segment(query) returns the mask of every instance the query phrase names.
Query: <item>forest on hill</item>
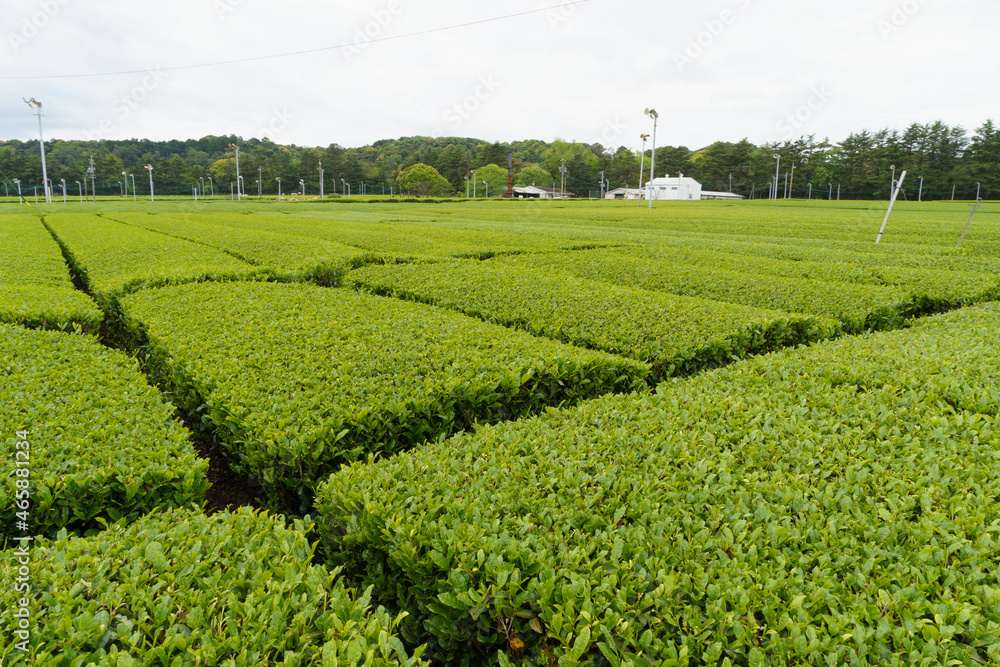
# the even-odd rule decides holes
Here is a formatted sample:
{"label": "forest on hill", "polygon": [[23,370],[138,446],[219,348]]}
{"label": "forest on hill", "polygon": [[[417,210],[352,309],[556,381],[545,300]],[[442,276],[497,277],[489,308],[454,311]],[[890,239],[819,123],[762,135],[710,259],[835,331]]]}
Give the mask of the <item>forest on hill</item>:
{"label": "forest on hill", "polygon": [[[528,140],[500,143],[473,138],[417,136],[383,140],[358,148],[281,145],[268,140],[230,135],[184,140],[46,140],[48,177],[58,192],[63,180],[74,194],[92,162],[98,195],[124,192],[122,174],[134,181],[139,193],[148,193],[147,164],[153,167],[156,193],[191,195],[193,188],[227,195],[237,178],[237,151],[244,192],[274,194],[279,186],[285,191],[319,192],[321,173],[325,193],[381,194],[399,190],[397,179],[403,170],[415,164],[429,165],[447,180],[451,192],[465,196],[467,184],[475,180],[477,196],[484,196],[484,180],[491,195],[497,195],[506,184],[507,156],[512,154],[515,185],[559,186],[561,167],[566,169],[566,188],[583,196],[600,191],[602,175],[607,188],[638,187],[641,165],[647,180],[653,151],[575,142]],[[733,191],[750,197],[766,193],[778,170],[779,196],[822,198],[839,191],[842,198],[876,199],[888,197],[893,177],[908,169],[906,188],[909,199],[973,199],[979,191],[984,199],[1000,199],[1000,129],[989,119],[973,132],[941,121],[925,124],[914,123],[902,131],[890,128],[853,133],[838,143],[811,135],[757,146],[745,139],[736,142],[718,141],[706,147],[658,146],[655,152],[655,176],[683,174],[698,179],[706,190]],[[42,184],[41,152],[37,141],[0,140],[0,178],[11,196],[17,178],[26,195]]]}

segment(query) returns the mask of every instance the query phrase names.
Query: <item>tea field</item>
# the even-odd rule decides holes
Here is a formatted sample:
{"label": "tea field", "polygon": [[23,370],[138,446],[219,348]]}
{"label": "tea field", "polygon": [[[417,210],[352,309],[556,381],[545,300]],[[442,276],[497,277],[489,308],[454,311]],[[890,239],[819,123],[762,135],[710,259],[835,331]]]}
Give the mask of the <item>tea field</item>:
{"label": "tea field", "polygon": [[[2,663],[42,665],[705,665],[1000,665],[1000,204],[984,203],[958,248],[971,203],[900,203],[878,245],[884,202],[657,202],[652,211],[628,201],[411,201],[338,198],[326,201],[170,201],[3,207],[0,211],[0,514]],[[261,500],[228,505],[210,499],[210,470],[222,467]]]}

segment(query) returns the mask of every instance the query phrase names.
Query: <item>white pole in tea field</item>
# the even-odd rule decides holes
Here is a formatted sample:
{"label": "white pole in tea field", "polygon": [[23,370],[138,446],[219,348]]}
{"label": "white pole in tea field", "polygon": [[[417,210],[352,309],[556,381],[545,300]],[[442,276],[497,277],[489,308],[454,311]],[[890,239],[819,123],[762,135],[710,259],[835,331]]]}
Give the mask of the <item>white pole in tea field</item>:
{"label": "white pole in tea field", "polygon": [[832,181],[829,185],[829,189],[828,200],[832,201]]}
{"label": "white pole in tea field", "polygon": [[132,178],[133,194],[133,200],[135,201],[137,200],[136,193],[134,174],[135,173],[131,174],[130,173],[131,180]]}
{"label": "white pole in tea field", "polygon": [[128,181],[127,174],[124,170],[122,173],[124,184],[124,186],[122,194],[123,198],[127,198],[128,190]]}
{"label": "white pole in tea field", "polygon": [[955,196],[957,184],[953,184],[953,190],[951,198],[952,202],[953,201],[955,200]]}
{"label": "white pole in tea field", "polygon": [[42,104],[33,98],[29,100],[22,98],[28,104],[30,108],[36,111],[38,119],[41,157],[43,176],[43,185],[46,204],[51,203],[51,198],[48,186],[46,159],[44,142],[42,129],[41,112]]}
{"label": "white pole in tea field", "polygon": [[477,192],[476,188],[477,184],[476,177],[476,170],[473,170],[472,174],[473,176],[473,198],[477,198]]}
{"label": "white pole in tea field", "polygon": [[895,188],[896,184],[895,179],[895,166],[894,163],[891,167],[892,173],[891,179],[890,196],[894,187]]}
{"label": "white pole in tea field", "polygon": [[642,139],[642,147],[639,180],[639,195],[637,199],[637,206],[641,204],[643,185],[642,181],[643,177],[644,167],[645,145],[646,141],[649,136],[648,134],[640,134],[640,138]]}
{"label": "white pole in tea field", "polygon": [[318,172],[319,170],[319,180],[320,200],[324,199],[324,171],[322,167],[322,163],[323,162],[319,161]]}
{"label": "white pole in tea field", "polygon": [[197,184],[192,185],[193,193],[193,197],[195,202],[197,202],[198,196],[198,188]]}
{"label": "white pole in tea field", "polygon": [[300,179],[301,197],[304,201],[305,197],[305,184],[303,179]]}
{"label": "white pole in tea field", "polygon": [[66,197],[66,183],[65,179],[61,179],[62,190],[64,199],[64,206],[67,202]]}
{"label": "white pole in tea field", "polygon": [[979,208],[981,201],[979,197],[979,183],[977,183],[977,197],[975,206],[967,221],[966,225],[956,247],[961,248],[963,242],[972,220]]}
{"label": "white pole in tea field", "polygon": [[19,204],[23,204],[24,203],[23,198],[21,193],[20,180],[15,178],[13,181],[17,186],[19,202]]}
{"label": "white pole in tea field", "polygon": [[204,189],[205,182],[205,178],[203,177],[198,177],[200,178],[201,186],[201,192],[203,196],[205,193],[205,187]]}
{"label": "white pole in tea field", "polygon": [[[154,200],[154,194],[153,171],[153,167],[150,163],[144,166],[149,171],[150,190],[150,197],[152,203]],[[203,189],[203,178],[202,180],[202,191]]]}
{"label": "white pole in tea field", "polygon": [[214,184],[213,180],[211,176],[208,177],[208,178],[210,186],[210,193],[213,198],[214,196]]}
{"label": "white pole in tea field", "polygon": [[904,169],[898,182],[898,183],[893,182],[895,186],[892,193],[890,204],[878,235],[876,239],[876,244],[880,243],[880,242],[885,230],[894,205],[896,201],[907,172]]}
{"label": "white pole in tea field", "polygon": [[924,179],[923,175],[920,178],[920,184],[918,194],[918,203],[922,201],[922,190]]}
{"label": "white pole in tea field", "polygon": [[793,162],[791,169],[791,177],[789,181],[789,194],[794,198],[793,190],[794,186],[794,177],[795,165]]}
{"label": "white pole in tea field", "polygon": [[780,153],[774,153],[773,156],[777,160],[776,164],[776,168],[775,177],[773,182],[771,199],[777,200],[777,190],[780,174]]}
{"label": "white pole in tea field", "polygon": [[[645,114],[653,119],[654,123],[654,127],[652,141],[651,170],[650,173],[650,181],[653,180],[655,172],[655,151],[656,133],[658,117],[658,113],[653,109],[646,108]],[[648,203],[648,207],[651,211],[652,205],[652,192],[650,189],[650,193],[647,195]]]}
{"label": "white pole in tea field", "polygon": [[483,181],[486,186],[486,194],[485,196],[488,200],[488,182],[484,180],[485,181]]}
{"label": "white pole in tea field", "polygon": [[282,200],[281,199],[281,180],[280,178],[276,178],[278,191],[278,201]]}
{"label": "white pole in tea field", "polygon": [[808,200],[811,200],[811,196],[812,184],[813,183],[809,182],[808,187],[809,188],[808,193]]}
{"label": "white pole in tea field", "polygon": [[75,181],[78,186],[79,195],[80,199],[80,203],[83,203],[83,197],[82,186],[80,181]]}

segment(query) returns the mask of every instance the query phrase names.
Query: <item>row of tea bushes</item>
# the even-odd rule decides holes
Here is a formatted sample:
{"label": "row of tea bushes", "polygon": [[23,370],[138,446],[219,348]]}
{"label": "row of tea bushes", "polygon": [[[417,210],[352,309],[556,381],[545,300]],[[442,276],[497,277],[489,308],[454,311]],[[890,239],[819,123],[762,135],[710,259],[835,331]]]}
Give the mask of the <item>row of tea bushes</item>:
{"label": "row of tea bushes", "polygon": [[836,341],[762,357],[690,378],[665,381],[654,395],[605,397],[571,409],[454,437],[384,461],[352,464],[331,477],[317,492],[318,528],[328,562],[356,568],[359,582],[412,614],[402,633],[413,642],[431,642],[431,652],[445,661],[476,655],[495,664],[792,665],[842,664],[885,665],[1000,664],[1000,435],[996,421],[1000,403],[1000,305],[992,304],[932,318],[908,330]]}
{"label": "row of tea bushes", "polygon": [[140,292],[121,300],[128,327],[144,345],[150,371],[174,403],[201,420],[232,451],[234,467],[262,482],[273,502],[296,513],[309,511],[315,486],[343,463],[354,462],[372,454],[387,454],[485,422],[511,419],[610,392],[625,392],[645,387],[650,368],[646,364],[528,336],[441,309],[375,296],[298,284],[236,282],[196,284]]}
{"label": "row of tea bushes", "polygon": [[663,261],[621,248],[585,250],[569,253],[542,253],[492,259],[492,263],[522,269],[540,268],[599,281],[745,305],[753,307],[811,314],[838,320],[846,333],[856,333],[869,329],[886,329],[901,326],[906,318],[935,310],[943,305],[928,297],[916,296],[899,287],[830,282],[808,278],[794,278],[776,275],[760,275],[746,269],[752,262],[733,268],[702,266]]}
{"label": "row of tea bushes", "polygon": [[[207,461],[198,458],[185,428],[172,418],[173,409],[139,372],[135,360],[105,348],[89,337],[0,325],[0,432],[4,445],[0,454],[0,534],[5,542],[15,532],[51,536],[63,527],[80,532],[97,528],[100,521],[132,520],[156,507],[172,507],[201,502],[207,487]],[[15,531],[16,520],[29,524],[24,530]],[[27,482],[30,500],[22,491]]]}
{"label": "row of tea bushes", "polygon": [[281,518],[244,510],[207,516],[199,511],[173,510],[153,513],[129,525],[118,523],[99,535],[82,538],[60,534],[53,542],[42,541],[4,552],[0,565],[6,584],[0,592],[0,621],[7,639],[0,653],[4,665],[60,665],[272,665],[415,666],[430,664],[421,658],[422,648],[408,652],[395,633],[400,617],[371,606],[370,591],[359,593],[346,589],[338,572],[312,563],[313,550],[299,521],[289,528]]}
{"label": "row of tea bushes", "polygon": [[835,336],[837,323],[817,317],[762,310],[756,308],[607,284],[536,270],[499,264],[460,260],[439,263],[365,267],[351,273],[348,279],[354,288],[450,308],[486,320],[575,345],[628,356],[650,363],[653,369],[652,381],[724,364],[749,355]]}
{"label": "row of tea bushes", "polygon": [[89,293],[93,295],[106,313],[114,312],[117,297],[136,291],[163,285],[213,279],[243,279],[267,273],[224,252],[204,245],[127,225],[93,214],[68,213],[45,216],[45,223],[60,244],[72,270],[78,275]]}
{"label": "row of tea bushes", "polygon": [[85,332],[97,332],[103,317],[93,300],[75,289],[59,247],[36,215],[23,214],[0,214],[0,256],[4,257],[0,265],[0,322],[15,323],[34,328],[65,330],[79,329]]}
{"label": "row of tea bushes", "polygon": [[270,269],[272,279],[288,282],[313,282],[327,286],[338,286],[348,268],[370,263],[383,263],[386,258],[361,249],[326,240],[216,224],[212,217],[187,213],[122,212],[110,214],[110,218],[133,226],[206,245],[223,251],[250,264]]}

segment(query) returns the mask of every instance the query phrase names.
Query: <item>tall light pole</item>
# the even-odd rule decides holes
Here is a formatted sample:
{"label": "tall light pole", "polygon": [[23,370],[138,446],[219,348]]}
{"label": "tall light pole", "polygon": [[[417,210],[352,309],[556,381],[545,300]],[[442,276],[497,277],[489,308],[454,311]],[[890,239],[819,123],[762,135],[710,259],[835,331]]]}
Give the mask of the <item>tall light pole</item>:
{"label": "tall light pole", "polygon": [[124,170],[122,173],[124,183],[124,187],[122,193],[123,198],[127,198],[128,190],[128,181],[127,174]]}
{"label": "tall light pole", "polygon": [[324,171],[322,167],[321,159],[318,164],[319,177],[320,199],[324,199]]}
{"label": "tall light pole", "polygon": [[791,177],[789,182],[789,186],[788,195],[794,199],[793,189],[794,185],[794,177],[795,165],[793,162],[791,169]]}
{"label": "tall light pole", "polygon": [[484,180],[485,181],[483,181],[486,186],[486,197],[488,200],[488,182]]}
{"label": "tall light pole", "polygon": [[80,201],[80,203],[83,203],[83,195],[81,182],[79,180],[75,182],[78,186]]}
{"label": "tall light pole", "polygon": [[258,186],[258,199],[261,200],[262,198],[262,184],[260,180],[259,179],[255,179],[255,181]]}
{"label": "tall light pole", "polygon": [[772,194],[772,199],[777,201],[777,190],[780,174],[780,153],[774,153],[773,155],[777,160],[775,176],[773,183]]}
{"label": "tall light pole", "polygon": [[466,192],[467,200],[469,197],[469,176],[465,176],[466,188]]}
{"label": "tall light pole", "polygon": [[204,177],[198,177],[200,178],[202,195],[204,195],[205,191],[204,187],[205,181]]}
{"label": "tall light pole", "polygon": [[42,104],[33,97],[29,100],[22,98],[28,106],[34,110],[38,118],[41,156],[43,175],[43,187],[45,191],[45,199],[47,204],[52,202],[48,185],[46,160],[42,128],[41,113]]}
{"label": "tall light pole", "polygon": [[67,203],[66,198],[66,183],[65,179],[61,179],[62,190],[64,199],[64,204],[66,204]]}
{"label": "tall light pole", "polygon": [[646,141],[650,136],[647,134],[639,134],[642,141],[642,147],[640,169],[638,189],[639,187],[639,195],[637,205],[641,204],[642,192],[642,188],[643,186],[642,181],[644,169],[645,145]]}
{"label": "tall light pole", "polygon": [[214,197],[214,184],[213,180],[211,176],[208,177],[208,178],[210,185],[210,192],[212,197]]}
{"label": "tall light pole", "polygon": [[604,173],[603,169],[600,173],[600,197],[603,201],[604,195]]}
{"label": "tall light pole", "polygon": [[278,187],[278,201],[282,200],[281,199],[281,181],[280,177],[274,179],[277,181]]}
{"label": "tall light pole", "polygon": [[301,192],[301,196],[304,201],[305,197],[305,184],[303,179],[300,179],[299,183],[300,183]]}
{"label": "tall light pole", "polygon": [[341,178],[342,186],[342,196],[346,196],[346,182],[344,178]]}
{"label": "tall light pole", "polygon": [[92,155],[89,159],[89,167],[87,171],[90,176],[91,180],[91,191],[94,203],[96,203],[96,172],[95,163]]}
{"label": "tall light pole", "polygon": [[19,202],[19,204],[23,204],[23,198],[21,193],[20,180],[15,178],[13,181],[17,186]]}
{"label": "tall light pole", "polygon": [[477,193],[476,188],[477,184],[476,177],[476,170],[473,170],[472,174],[473,178],[473,198],[477,198]]}
{"label": "tall light pole", "polygon": [[891,178],[890,197],[895,186],[895,175],[894,177],[895,169],[895,164],[891,165],[892,174]]}
{"label": "tall light pole", "polygon": [[133,200],[135,201],[137,200],[136,193],[135,182],[134,177],[134,173],[130,174],[131,180],[132,178],[133,194]]}
{"label": "tall light pole", "polygon": [[234,144],[230,144],[230,148],[231,147],[235,148],[235,161],[237,181],[236,185],[237,195],[237,199],[241,201],[240,182],[239,157],[239,146]]}
{"label": "tall light pole", "polygon": [[261,165],[258,168],[259,176],[258,181],[258,188],[259,200],[262,200],[262,188],[263,178],[262,173],[263,169]]}
{"label": "tall light pole", "polygon": [[[652,141],[651,172],[650,170],[650,182],[654,179],[655,169],[655,149],[656,133],[658,117],[658,113],[653,109],[647,108],[644,113],[654,120],[654,127]],[[649,206],[647,208],[652,209],[652,203],[651,190],[647,197]]]}
{"label": "tall light pole", "polygon": [[[144,166],[149,171],[150,191],[150,196],[151,202],[154,201],[154,194],[153,171],[153,167],[150,163]],[[204,193],[203,185],[204,181],[202,178],[202,189]]]}

